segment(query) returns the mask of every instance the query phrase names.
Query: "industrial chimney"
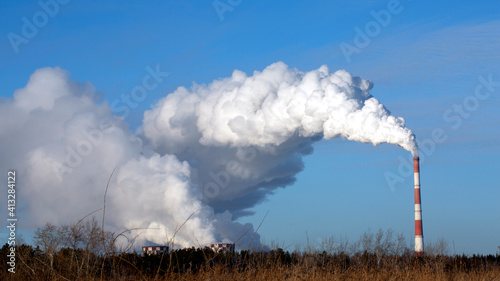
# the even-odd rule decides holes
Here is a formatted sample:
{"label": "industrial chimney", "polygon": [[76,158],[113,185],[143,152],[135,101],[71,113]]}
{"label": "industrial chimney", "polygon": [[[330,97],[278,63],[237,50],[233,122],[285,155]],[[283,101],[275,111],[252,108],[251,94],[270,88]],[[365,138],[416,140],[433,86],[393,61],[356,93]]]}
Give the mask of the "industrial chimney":
{"label": "industrial chimney", "polygon": [[422,216],[421,204],[420,193],[420,187],[419,164],[419,157],[413,157],[414,167],[414,181],[415,203],[415,255],[419,256],[423,255],[424,251],[423,235]]}

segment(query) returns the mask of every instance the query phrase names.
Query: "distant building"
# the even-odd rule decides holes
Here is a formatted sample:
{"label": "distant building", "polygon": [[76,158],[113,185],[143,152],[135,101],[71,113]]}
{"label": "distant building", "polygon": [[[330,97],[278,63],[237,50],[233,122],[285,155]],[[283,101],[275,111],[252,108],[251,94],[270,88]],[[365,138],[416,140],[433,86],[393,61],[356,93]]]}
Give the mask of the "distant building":
{"label": "distant building", "polygon": [[212,243],[210,247],[213,251],[217,253],[220,252],[227,252],[234,253],[235,251],[235,244],[233,243]]}
{"label": "distant building", "polygon": [[167,246],[143,246],[142,249],[143,255],[156,255],[166,253],[168,253],[169,249],[169,247]]}

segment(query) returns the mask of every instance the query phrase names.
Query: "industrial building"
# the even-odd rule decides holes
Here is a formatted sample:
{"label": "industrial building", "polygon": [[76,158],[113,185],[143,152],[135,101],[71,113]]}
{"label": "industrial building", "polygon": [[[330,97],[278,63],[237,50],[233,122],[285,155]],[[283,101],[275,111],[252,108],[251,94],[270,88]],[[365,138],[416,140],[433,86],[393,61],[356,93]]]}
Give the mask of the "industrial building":
{"label": "industrial building", "polygon": [[213,251],[217,253],[222,252],[227,252],[234,253],[235,251],[235,244],[233,243],[212,243],[210,247]]}
{"label": "industrial building", "polygon": [[166,255],[169,251],[169,247],[167,246],[143,246],[142,248],[142,252],[144,256],[149,255],[157,255],[165,253]]}

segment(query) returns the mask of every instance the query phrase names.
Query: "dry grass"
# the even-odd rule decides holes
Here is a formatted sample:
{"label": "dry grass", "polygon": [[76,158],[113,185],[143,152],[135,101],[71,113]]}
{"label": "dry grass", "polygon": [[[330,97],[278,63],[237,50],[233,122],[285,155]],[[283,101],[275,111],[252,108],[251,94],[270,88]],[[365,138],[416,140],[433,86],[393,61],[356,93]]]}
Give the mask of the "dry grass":
{"label": "dry grass", "polygon": [[316,280],[393,280],[500,280],[500,270],[472,272],[467,273],[463,272],[454,273],[436,272],[430,269],[410,270],[390,270],[386,269],[374,270],[348,270],[344,272],[333,272],[319,268],[315,268],[307,270],[298,266],[284,268],[255,270],[243,272],[228,271],[223,269],[215,269],[194,274],[167,274],[161,280],[233,280]]}
{"label": "dry grass", "polygon": [[[331,255],[324,253],[289,253],[279,249],[264,253],[246,252],[231,254],[227,253],[217,254],[208,249],[186,249],[174,251],[165,256],[143,256],[132,253],[99,256],[66,248],[60,249],[54,256],[52,268],[49,262],[49,256],[27,245],[18,247],[18,261],[16,274],[7,273],[4,258],[8,252],[6,247],[1,249],[2,270],[0,280],[500,280],[500,256],[437,256],[415,257],[410,254],[378,256],[367,252],[348,255],[342,253]],[[79,261],[87,261],[83,267]]]}

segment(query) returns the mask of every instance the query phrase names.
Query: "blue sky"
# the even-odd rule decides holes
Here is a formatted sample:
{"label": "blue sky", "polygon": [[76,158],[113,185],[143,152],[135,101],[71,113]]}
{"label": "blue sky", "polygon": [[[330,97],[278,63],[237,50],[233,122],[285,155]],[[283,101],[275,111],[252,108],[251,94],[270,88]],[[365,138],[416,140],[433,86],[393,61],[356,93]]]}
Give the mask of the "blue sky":
{"label": "blue sky", "polygon": [[[500,245],[500,185],[497,178],[500,167],[500,118],[498,112],[500,104],[500,4],[496,1],[321,1],[105,1],[71,1],[58,3],[58,10],[29,38],[17,45],[8,39],[11,32],[23,37],[23,17],[31,21],[44,8],[36,1],[1,2],[0,7],[2,18],[0,48],[0,96],[11,99],[14,91],[25,86],[30,75],[38,68],[58,66],[69,71],[73,80],[91,82],[106,101],[112,102],[141,82],[147,72],[146,67],[158,66],[170,75],[125,118],[133,131],[142,123],[143,112],[162,97],[181,86],[191,87],[192,83],[208,83],[215,79],[230,76],[235,68],[250,74],[280,60],[302,71],[310,71],[326,64],[332,70],[343,69],[374,82],[372,94],[395,115],[403,117],[420,142],[427,144],[422,152],[421,181],[425,242],[432,242],[442,237],[449,241],[451,252],[493,254]],[[259,231],[263,239],[286,245],[305,244],[306,232],[311,242],[332,236],[356,241],[365,231],[391,228],[413,240],[413,177],[397,171],[403,160],[411,159],[409,153],[396,146],[383,144],[377,147],[336,139],[315,143],[314,153],[305,157],[305,170],[298,174],[296,183],[277,192],[255,207],[255,215],[238,219],[257,226],[268,210],[268,215]],[[479,99],[473,94],[485,80],[494,81],[481,89],[485,99]],[[356,45],[357,30],[361,30],[368,41]],[[358,51],[346,56],[341,47],[347,44]],[[385,22],[378,22],[373,14],[391,15]],[[386,181],[387,175],[395,175],[399,179],[393,184]],[[435,131],[442,133],[438,141],[432,137]],[[217,10],[216,5],[229,10]],[[462,106],[461,114],[455,105]]]}

